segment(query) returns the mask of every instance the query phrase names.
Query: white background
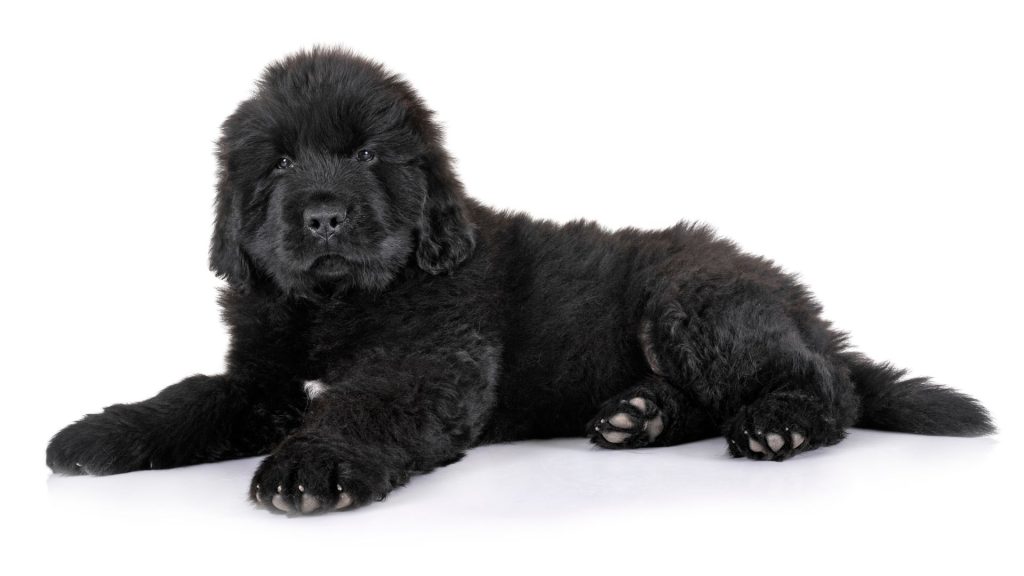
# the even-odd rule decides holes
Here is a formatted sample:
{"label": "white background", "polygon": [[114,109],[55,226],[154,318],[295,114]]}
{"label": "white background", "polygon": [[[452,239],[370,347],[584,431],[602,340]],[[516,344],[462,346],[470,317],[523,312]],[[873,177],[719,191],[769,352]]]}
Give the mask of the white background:
{"label": "white background", "polygon": [[[354,572],[568,574],[893,573],[1006,573],[1019,570],[1022,342],[1020,197],[1024,191],[1024,20],[1019,2],[830,2],[554,3],[327,2],[321,5],[284,1],[186,4],[17,3],[3,8],[2,41],[2,333],[4,532],[3,570],[150,573],[221,570]],[[104,478],[52,478],[43,463],[46,442],[62,425],[111,403],[141,400],[192,373],[218,373],[227,341],[215,305],[217,282],[206,265],[215,169],[212,151],[220,122],[243,99],[266,62],[313,43],[345,44],[405,74],[439,114],[469,193],[488,204],[563,221],[584,216],[609,226],[662,227],[681,219],[708,221],[751,251],[768,255],[803,277],[825,303],[826,313],[863,351],[974,394],[992,409],[1002,433],[989,439],[934,438],[854,430],[845,443],[780,464],[731,460],[721,440],[633,453],[598,451],[577,438],[474,449],[463,462],[417,479],[382,503],[353,513],[291,520],[250,508],[244,494],[257,459]]]}

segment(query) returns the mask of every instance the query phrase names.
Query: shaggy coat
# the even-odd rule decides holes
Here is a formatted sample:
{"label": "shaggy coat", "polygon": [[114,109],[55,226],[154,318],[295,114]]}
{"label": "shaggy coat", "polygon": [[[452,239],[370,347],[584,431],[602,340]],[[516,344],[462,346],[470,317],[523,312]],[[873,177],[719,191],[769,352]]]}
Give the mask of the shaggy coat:
{"label": "shaggy coat", "polygon": [[465,196],[431,113],[408,84],[375,63],[340,50],[318,49],[269,65],[254,94],[223,123],[211,268],[228,281],[220,300],[232,338],[224,375],[189,377],[141,403],[111,406],[64,429],[51,440],[46,463],[58,473],[95,475],[186,465],[269,453],[252,478],[250,498],[270,510],[304,514],[356,507],[381,498],[414,475],[454,462],[475,445],[525,439],[585,435],[603,449],[663,446],[723,435],[732,456],[777,461],[840,441],[851,425],[926,434],[979,435],[993,431],[987,412],[974,399],[851,352],[845,335],[831,328],[808,289],[768,260],[742,252],[706,227],[683,223],[663,231],[609,230],[581,221],[560,225],[486,207]]}

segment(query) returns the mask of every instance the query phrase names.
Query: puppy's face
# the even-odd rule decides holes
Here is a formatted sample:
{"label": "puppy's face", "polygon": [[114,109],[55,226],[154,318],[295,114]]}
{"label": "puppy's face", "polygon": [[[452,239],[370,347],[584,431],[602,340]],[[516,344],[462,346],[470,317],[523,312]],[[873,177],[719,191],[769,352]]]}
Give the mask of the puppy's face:
{"label": "puppy's face", "polygon": [[469,255],[473,242],[472,228],[463,215],[461,187],[452,170],[429,112],[407,84],[372,62],[335,50],[317,50],[297,55],[267,68],[254,97],[242,103],[222,127],[217,217],[211,253],[211,267],[238,287],[270,282],[283,292],[301,294],[321,287],[383,289],[410,262],[432,273],[450,270]]}

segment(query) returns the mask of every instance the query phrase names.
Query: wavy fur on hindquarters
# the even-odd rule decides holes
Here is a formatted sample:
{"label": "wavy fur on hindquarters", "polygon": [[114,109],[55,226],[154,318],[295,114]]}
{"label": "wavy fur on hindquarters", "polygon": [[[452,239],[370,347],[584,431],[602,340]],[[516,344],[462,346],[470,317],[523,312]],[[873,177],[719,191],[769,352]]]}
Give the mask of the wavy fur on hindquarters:
{"label": "wavy fur on hindquarters", "polygon": [[887,363],[877,363],[860,354],[850,353],[845,356],[851,371],[850,376],[861,399],[861,414],[855,425],[864,428],[929,435],[960,436],[975,437],[994,433],[996,429],[987,410],[975,399],[958,391],[932,382],[926,377],[906,378],[907,370],[899,369]]}

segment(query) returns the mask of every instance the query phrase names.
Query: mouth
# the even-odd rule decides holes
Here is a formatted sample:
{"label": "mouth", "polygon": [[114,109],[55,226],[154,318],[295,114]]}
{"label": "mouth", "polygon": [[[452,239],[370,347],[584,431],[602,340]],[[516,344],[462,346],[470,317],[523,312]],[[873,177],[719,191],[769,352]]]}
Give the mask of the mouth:
{"label": "mouth", "polygon": [[342,255],[335,253],[331,253],[318,256],[309,267],[309,271],[321,275],[339,275],[345,273],[349,268],[348,262]]}

